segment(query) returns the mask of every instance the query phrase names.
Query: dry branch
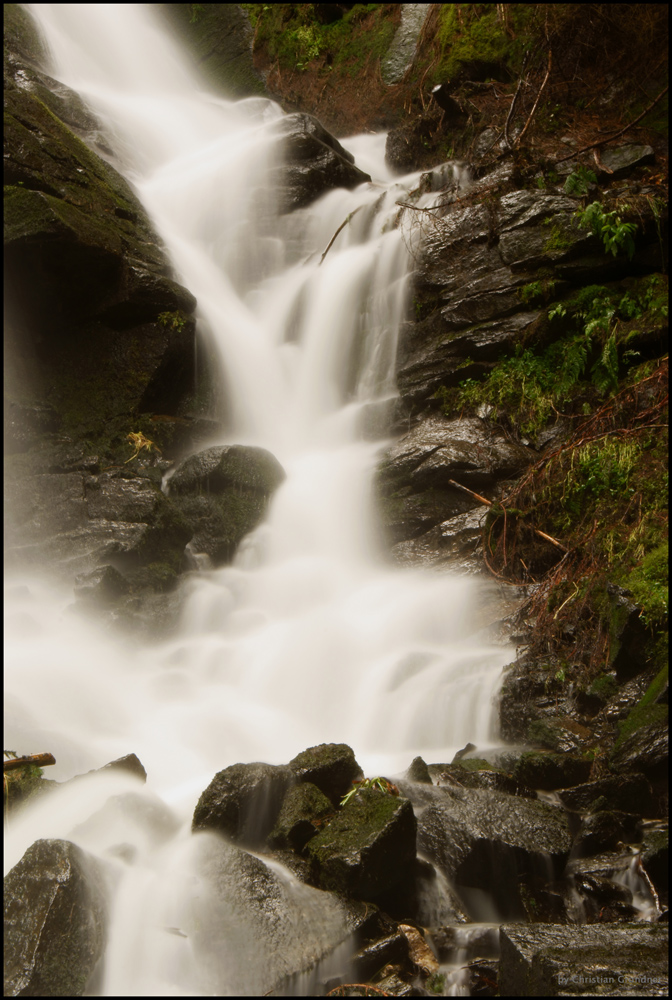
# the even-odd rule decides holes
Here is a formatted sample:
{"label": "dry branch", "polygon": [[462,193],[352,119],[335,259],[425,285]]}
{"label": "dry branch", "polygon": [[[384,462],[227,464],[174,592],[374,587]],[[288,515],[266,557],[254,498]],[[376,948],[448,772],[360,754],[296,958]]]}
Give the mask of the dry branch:
{"label": "dry branch", "polygon": [[343,229],[351,220],[354,215],[364,206],[360,205],[350,213],[337,229],[322,255],[318,264],[320,266],[337,237]]}
{"label": "dry branch", "polygon": [[27,765],[42,766],[52,765],[56,763],[54,756],[50,753],[42,753],[7,759],[3,761],[3,771],[7,771],[23,767]]}
{"label": "dry branch", "polygon": [[613,140],[619,137],[636,124],[649,112],[668,91],[669,86],[666,86],[646,109],[640,115],[618,132],[604,139],[598,140],[553,162],[559,163],[579,155],[591,149],[604,145]]}
{"label": "dry branch", "polygon": [[[483,504],[492,507],[493,503],[485,498],[477,494],[468,488],[449,478],[449,483],[466,492]],[[538,536],[551,543],[566,553],[570,550],[556,539],[536,528],[531,528]],[[506,508],[502,505],[504,511],[506,517]]]}
{"label": "dry branch", "polygon": [[532,120],[537,108],[539,101],[548,81],[551,72],[552,64],[552,52],[549,48],[547,71],[529,116],[521,132],[516,139],[516,146],[520,143],[526,132]]}

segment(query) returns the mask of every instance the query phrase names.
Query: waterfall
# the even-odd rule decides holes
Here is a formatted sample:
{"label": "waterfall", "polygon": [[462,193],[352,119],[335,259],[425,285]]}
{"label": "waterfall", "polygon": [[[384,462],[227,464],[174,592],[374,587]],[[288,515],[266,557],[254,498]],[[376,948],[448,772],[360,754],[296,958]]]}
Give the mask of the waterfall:
{"label": "waterfall", "polygon": [[[233,565],[193,576],[185,586],[179,631],[170,639],[143,649],[68,614],[72,593],[55,592],[41,580],[12,581],[7,606],[7,745],[26,751],[50,750],[59,762],[49,776],[62,780],[134,751],[149,772],[146,791],[124,777],[82,781],[17,819],[7,838],[6,866],[14,864],[36,837],[63,836],[116,865],[115,919],[100,995],[207,995],[211,990],[253,993],[261,984],[242,981],[240,969],[222,980],[204,980],[185,950],[164,961],[165,936],[156,942],[157,927],[182,929],[194,894],[189,881],[198,860],[188,827],[196,800],[216,772],[236,762],[284,763],[306,747],[325,742],[348,742],[367,774],[398,774],[418,753],[430,761],[446,761],[469,740],[484,748],[493,738],[493,707],[502,668],[512,652],[485,639],[479,589],[474,580],[450,574],[390,568],[379,550],[371,497],[372,473],[385,441],[371,439],[394,395],[396,336],[405,313],[416,230],[396,227],[397,203],[419,178],[390,179],[383,161],[384,138],[365,136],[342,142],[374,180],[353,191],[336,190],[292,216],[279,216],[272,187],[281,111],[271,100],[230,102],[204,92],[168,35],[155,23],[149,5],[27,5],[45,32],[60,80],[80,93],[99,115],[118,158],[117,165],[131,182],[168,248],[178,277],[197,299],[199,331],[219,366],[227,405],[217,443],[250,443],[272,450],[288,473],[263,524],[244,541]],[[130,794],[168,817],[158,832],[139,816],[93,822],[110,798]],[[336,919],[328,916],[323,951],[340,941]],[[352,217],[323,258],[337,228]],[[120,858],[119,844],[133,848]]]}

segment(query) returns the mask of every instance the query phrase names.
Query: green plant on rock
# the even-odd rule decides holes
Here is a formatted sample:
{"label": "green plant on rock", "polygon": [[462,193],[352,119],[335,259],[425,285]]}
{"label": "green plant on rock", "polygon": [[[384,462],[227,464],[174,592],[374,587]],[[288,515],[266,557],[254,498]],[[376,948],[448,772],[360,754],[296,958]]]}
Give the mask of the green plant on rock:
{"label": "green plant on rock", "polygon": [[594,172],[580,164],[567,178],[564,185],[565,194],[578,196],[582,197],[587,195],[591,184],[597,184],[597,178]]}
{"label": "green plant on rock", "polygon": [[353,788],[343,796],[340,803],[341,807],[345,806],[349,801],[361,791],[367,789],[374,789],[384,793],[398,795],[399,793],[395,785],[389,782],[384,777],[374,777],[376,778],[362,779],[353,782]]}
{"label": "green plant on rock", "polygon": [[616,256],[623,250],[627,254],[629,261],[633,258],[635,250],[634,235],[637,230],[637,224],[624,222],[615,210],[610,212],[605,212],[599,202],[592,202],[583,210],[577,213],[579,225],[590,230],[602,240],[605,252]]}
{"label": "green plant on rock", "polygon": [[185,326],[186,320],[185,316],[180,311],[170,312],[166,311],[158,315],[158,322],[166,329],[174,331],[181,332]]}

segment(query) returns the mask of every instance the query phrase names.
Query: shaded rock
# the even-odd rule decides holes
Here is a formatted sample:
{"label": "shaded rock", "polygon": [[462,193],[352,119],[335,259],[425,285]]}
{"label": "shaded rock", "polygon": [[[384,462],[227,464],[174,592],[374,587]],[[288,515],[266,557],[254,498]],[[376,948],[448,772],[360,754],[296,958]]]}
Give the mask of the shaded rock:
{"label": "shaded rock", "polygon": [[422,789],[423,801],[427,803],[418,818],[418,848],[441,868],[456,888],[469,887],[493,892],[496,904],[502,913],[523,916],[525,912],[521,895],[522,880],[543,885],[561,873],[566,862],[571,844],[566,817],[562,811],[546,803],[507,795],[497,791],[451,787],[447,789]]}
{"label": "shaded rock", "polygon": [[392,917],[399,920],[411,920],[424,927],[430,927],[449,922],[462,923],[468,920],[463,905],[458,896],[445,881],[439,877],[433,864],[417,856],[414,861],[406,867],[399,880],[378,898],[379,905]]}
{"label": "shaded rock", "polygon": [[449,565],[455,570],[477,572],[482,569],[481,549],[483,525],[486,517],[486,508],[478,507],[448,519],[419,537],[395,544],[391,550],[394,559],[399,565],[434,567]]}
{"label": "shaded rock", "polygon": [[338,806],[343,795],[350,790],[353,781],[362,777],[363,773],[355,759],[354,753],[350,747],[344,744],[323,744],[303,751],[290,761],[289,766],[292,772],[299,781],[310,782],[318,787],[329,799],[334,806]]}
{"label": "shaded rock", "polygon": [[197,845],[196,868],[198,878],[190,902],[193,916],[189,935],[207,991],[213,995],[265,995],[271,992],[294,994],[291,976],[311,973],[302,985],[310,995],[323,995],[324,989],[320,979],[319,961],[334,950],[347,936],[345,912],[334,897],[297,881],[287,872],[265,864],[262,860],[216,838],[202,837]]}
{"label": "shaded rock", "polygon": [[147,779],[147,775],[144,767],[138,757],[132,753],[111,762],[98,769],[99,772],[114,771],[122,771],[133,775],[138,778],[144,783]]}
{"label": "shaded rock", "polygon": [[276,823],[268,838],[270,846],[278,848],[290,848],[295,851],[300,852],[311,837],[315,836],[319,823],[333,813],[333,806],[329,799],[311,782],[304,782],[289,789],[286,794]]}
{"label": "shaded rock", "polygon": [[439,524],[474,507],[475,501],[450,483],[450,479],[476,490],[494,486],[497,481],[508,478],[526,466],[530,459],[526,449],[508,439],[502,430],[478,418],[452,420],[432,414],[392,445],[379,467],[376,487],[385,529],[392,543],[413,539]]}
{"label": "shaded rock", "polygon": [[370,788],[360,790],[331,821],[322,832],[308,842],[307,850],[316,869],[319,885],[323,888],[352,895],[359,899],[374,900],[401,879],[405,869],[415,858],[416,821],[411,803],[405,799]]}
{"label": "shaded rock", "polygon": [[263,845],[277,820],[284,797],[293,779],[290,768],[260,763],[233,765],[217,773],[208,787],[201,795],[195,810],[192,825],[193,831],[209,829],[218,832],[243,845],[254,849]]}
{"label": "shaded rock", "polygon": [[575,754],[568,753],[564,754],[550,753],[526,752],[521,755],[516,764],[513,773],[513,778],[530,788],[548,790],[563,788],[583,782],[588,778],[591,768],[591,762]]}
{"label": "shaded rock", "polygon": [[106,604],[113,603],[129,591],[129,585],[126,579],[113,567],[109,565],[105,565],[85,574],[81,574],[76,577],[74,592],[76,597],[81,600],[99,602]]}
{"label": "shaded rock", "polygon": [[663,904],[667,905],[669,890],[669,831],[667,822],[652,824],[644,824],[643,842],[641,856],[641,861],[657,892]]}
{"label": "shaded rock", "polygon": [[468,959],[477,957],[492,958],[499,956],[499,929],[481,924],[476,925],[468,924],[460,927],[452,926],[443,926],[431,931],[431,941],[441,963],[456,962],[458,953]]}
{"label": "shaded rock", "polygon": [[427,4],[403,4],[401,12],[401,20],[386,54],[381,62],[381,75],[385,84],[390,85],[400,82],[406,70],[413,59],[419,35],[431,5]]}
{"label": "shaded rock", "polygon": [[584,917],[587,923],[606,922],[613,920],[637,920],[638,912],[633,903],[633,895],[631,890],[625,885],[610,878],[589,873],[579,875],[575,875],[573,880],[576,891],[581,895],[583,901]]}
{"label": "shaded rock", "polygon": [[613,768],[619,771],[624,770],[642,770],[652,781],[660,778],[666,774],[669,755],[668,732],[668,724],[666,719],[662,719],[638,729],[624,739],[611,756],[610,761]]}
{"label": "shaded rock", "polygon": [[550,927],[531,924],[527,926],[513,925],[503,926],[500,931],[501,952],[499,986],[501,996],[549,996],[593,993],[593,995],[662,995],[667,985],[667,928],[660,925],[631,924],[615,926]]}
{"label": "shaded rock", "polygon": [[[529,724],[527,734],[530,741],[559,753],[566,753],[587,747],[594,743],[594,738],[591,731],[570,717],[563,716],[555,718],[547,718],[534,720]],[[584,781],[588,773],[589,767],[583,775]]]}
{"label": "shaded rock", "polygon": [[614,849],[621,843],[634,844],[640,842],[642,833],[641,816],[613,809],[603,809],[592,813],[584,818],[574,841],[573,852],[580,856],[584,856]]}
{"label": "shaded rock", "polygon": [[284,471],[272,454],[264,449],[250,446],[232,445],[209,448],[189,458],[179,466],[169,482],[170,495],[190,529],[192,551],[199,553],[206,553],[216,565],[230,561],[243,537],[258,525],[265,513],[271,496],[286,476]]}
{"label": "shaded rock", "polygon": [[644,776],[640,774],[613,776],[581,784],[572,783],[575,787],[564,787],[558,794],[565,808],[577,812],[589,812],[594,810],[594,802],[606,800],[613,809],[624,811],[634,811],[643,816],[651,815],[654,803],[651,786]]}
{"label": "shaded rock", "polygon": [[641,609],[632,599],[630,593],[613,584],[607,584],[607,590],[609,595],[611,608],[611,644],[610,649],[611,661],[610,666],[616,673],[618,680],[622,682],[628,680],[645,669],[649,662],[645,653],[646,647],[646,630],[641,618]]}
{"label": "shaded rock", "polygon": [[408,963],[409,957],[409,943],[407,938],[400,930],[388,937],[383,938],[360,949],[352,958],[353,974],[359,980],[370,980],[386,966],[391,963]]}
{"label": "shaded rock", "polygon": [[97,863],[73,843],[59,840],[38,840],[30,847],[21,860],[5,877],[5,910],[4,957],[5,996],[81,996],[103,953],[106,921],[106,906],[102,875]]}
{"label": "shaded rock", "polygon": [[600,158],[603,166],[616,178],[628,176],[631,171],[637,167],[655,163],[655,154],[653,148],[647,145],[623,145],[625,146],[607,148],[602,151]]}
{"label": "shaded rock", "polygon": [[286,213],[306,206],[328,191],[340,187],[352,189],[363,183],[371,181],[371,177],[355,166],[353,157],[312,115],[296,113],[284,117],[274,124],[273,130],[283,136],[282,147],[285,162],[283,166],[277,169],[280,205],[281,211]]}

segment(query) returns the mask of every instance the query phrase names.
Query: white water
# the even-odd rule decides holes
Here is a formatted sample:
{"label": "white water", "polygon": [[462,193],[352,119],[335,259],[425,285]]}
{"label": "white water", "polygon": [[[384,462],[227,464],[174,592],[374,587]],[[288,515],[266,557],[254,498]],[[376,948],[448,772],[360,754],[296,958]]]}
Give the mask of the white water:
{"label": "white water", "polygon": [[[123,777],[91,780],[63,791],[12,824],[7,840],[5,866],[12,866],[37,836],[64,836],[112,862],[120,888],[101,995],[203,995],[259,989],[253,978],[242,987],[239,969],[209,980],[179,935],[170,937],[171,961],[165,960],[166,938],[155,929],[185,926],[196,849],[187,829],[196,800],[216,771],[240,761],[283,763],[305,748],[323,742],[348,742],[368,775],[400,772],[419,753],[428,761],[446,761],[469,740],[482,749],[492,740],[493,702],[510,649],[493,646],[477,634],[486,622],[475,581],[457,576],[388,568],[379,553],[370,499],[371,476],[382,443],[364,439],[361,427],[393,399],[396,337],[406,304],[409,249],[422,234],[395,228],[396,205],[418,178],[391,183],[383,162],[384,139],[366,136],[343,141],[377,183],[330,193],[309,209],[278,220],[269,175],[277,154],[272,122],[282,114],[270,101],[250,100],[234,104],[202,92],[173,45],[141,5],[35,5],[28,7],[41,22],[55,57],[58,78],[81,93],[103,120],[121,164],[169,248],[178,276],[198,300],[199,330],[219,360],[228,407],[219,443],[251,443],[271,449],[288,473],[264,524],[245,541],[233,566],[204,573],[188,582],[178,637],[144,650],[84,623],[66,610],[73,596],[32,578],[6,596],[6,745],[22,753],[50,750],[59,762],[47,775],[61,780],[134,751],[149,773],[145,792]],[[86,822],[112,795],[129,791],[170,808],[175,824],[160,832],[121,809],[113,822]],[[336,944],[342,932],[326,919],[322,951]],[[337,227],[357,208],[356,214],[317,266]],[[356,380],[348,376],[353,345],[361,345]]]}

